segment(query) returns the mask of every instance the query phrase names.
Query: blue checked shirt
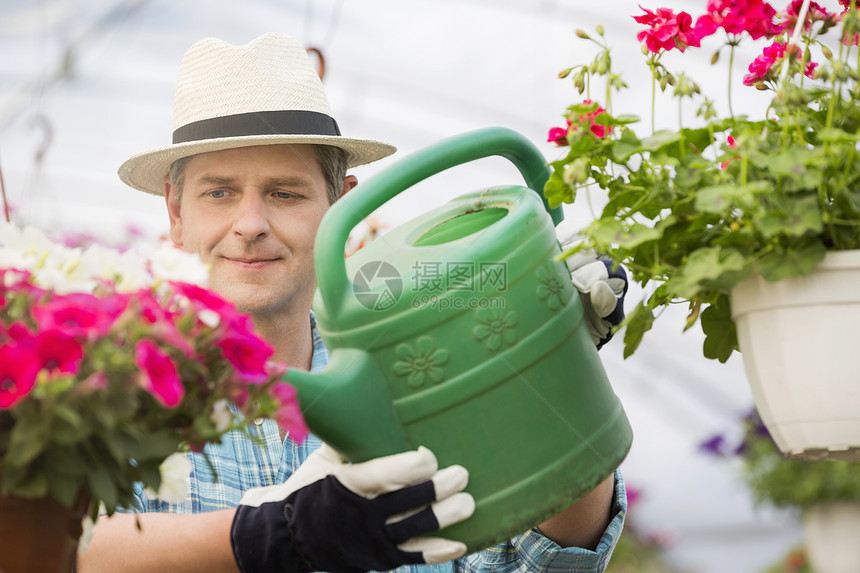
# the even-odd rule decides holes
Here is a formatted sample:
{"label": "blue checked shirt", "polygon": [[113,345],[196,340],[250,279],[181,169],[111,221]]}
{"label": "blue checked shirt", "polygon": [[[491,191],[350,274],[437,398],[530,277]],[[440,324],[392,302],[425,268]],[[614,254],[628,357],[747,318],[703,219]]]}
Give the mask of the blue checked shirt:
{"label": "blue checked shirt", "polygon": [[[279,430],[275,422],[267,419],[251,425],[251,432],[262,440],[262,444],[254,443],[240,432],[226,434],[220,444],[208,444],[205,448],[215,474],[202,454],[188,453],[192,466],[189,497],[182,504],[171,504],[147,497],[140,483],[135,487],[135,512],[195,513],[237,507],[245,490],[284,482],[321,442],[313,435],[299,445],[288,436],[281,442]],[[404,566],[393,571],[397,573],[450,573],[454,572],[509,573],[544,572],[597,573],[604,571],[621,533],[627,507],[625,487],[619,471],[615,473],[615,496],[612,511],[613,517],[595,551],[578,548],[563,548],[541,534],[536,528],[518,535],[505,542],[451,562],[436,565]],[[328,364],[328,353],[317,330],[312,314],[313,354],[311,372],[321,371]]]}

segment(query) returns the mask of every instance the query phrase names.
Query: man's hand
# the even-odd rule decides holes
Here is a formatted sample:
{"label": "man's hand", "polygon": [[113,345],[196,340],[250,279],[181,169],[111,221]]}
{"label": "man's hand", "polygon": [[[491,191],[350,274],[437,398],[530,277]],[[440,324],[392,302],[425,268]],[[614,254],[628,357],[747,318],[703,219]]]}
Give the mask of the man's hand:
{"label": "man's hand", "polygon": [[[621,323],[624,317],[623,303],[628,287],[626,271],[619,264],[616,269],[613,261],[600,257],[593,250],[581,250],[564,260],[571,272],[571,281],[579,292],[584,307],[586,321],[594,343],[598,349],[611,339],[613,327]],[[576,234],[571,225],[564,220],[556,228],[556,235],[563,251],[572,247],[581,239]]]}
{"label": "man's hand", "polygon": [[474,513],[475,505],[472,495],[462,492],[468,482],[468,472],[459,465],[439,470],[435,456],[425,448],[354,464],[345,463],[333,449],[325,444],[310,456],[284,484],[249,490],[242,498],[232,525],[231,540],[237,564],[243,573],[297,571],[361,572],[371,570],[388,570],[404,564],[439,563],[461,557],[467,549],[464,543],[425,535],[466,519]]}

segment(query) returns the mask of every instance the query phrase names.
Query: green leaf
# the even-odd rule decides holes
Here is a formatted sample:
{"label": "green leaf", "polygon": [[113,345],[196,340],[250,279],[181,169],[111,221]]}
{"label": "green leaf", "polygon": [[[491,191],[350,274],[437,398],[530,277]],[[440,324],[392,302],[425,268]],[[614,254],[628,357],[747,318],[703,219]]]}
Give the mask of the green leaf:
{"label": "green leaf", "polygon": [[716,359],[723,363],[727,361],[737,346],[737,339],[736,326],[731,317],[731,310],[728,296],[722,294],[716,302],[708,306],[701,314],[701,322],[705,338],[703,345],[704,356],[710,359]]}
{"label": "green leaf", "polygon": [[48,486],[49,492],[52,497],[66,507],[71,507],[77,499],[79,494],[82,483],[81,479],[74,477],[52,474]]}
{"label": "green leaf", "polygon": [[544,187],[544,194],[549,204],[550,208],[554,208],[558,206],[562,203],[573,203],[575,196],[570,186],[566,184],[560,176],[555,171],[550,174],[550,176]]}
{"label": "green leaf", "polygon": [[91,494],[96,499],[104,503],[108,510],[113,510],[117,504],[117,491],[109,473],[103,466],[97,466],[88,476],[88,482]]}
{"label": "green leaf", "polygon": [[643,300],[634,309],[624,321],[625,328],[624,341],[624,351],[623,355],[626,359],[635,352],[642,340],[646,332],[651,329],[655,318],[651,309],[647,307]]}
{"label": "green leaf", "polygon": [[595,241],[603,245],[610,245],[614,244],[620,247],[629,249],[648,241],[659,239],[661,234],[659,229],[641,224],[635,223],[626,228],[622,223],[616,220],[605,221],[601,220],[595,222],[589,230],[589,233]]}
{"label": "green leaf", "polygon": [[50,437],[50,420],[34,409],[29,411],[24,411],[18,418],[11,432],[8,452],[4,454],[4,462],[10,466],[24,467],[41,453],[47,445]]}
{"label": "green leaf", "polygon": [[644,150],[641,142],[633,132],[628,130],[623,133],[619,139],[614,142],[612,149],[612,156],[614,161],[622,164],[627,162],[631,156]]}
{"label": "green leaf", "polygon": [[727,288],[736,283],[740,274],[744,272],[746,265],[744,256],[734,249],[719,246],[700,248],[692,252],[683,266],[679,268],[671,279],[672,288],[686,298],[691,299],[704,288]]}
{"label": "green leaf", "polygon": [[761,180],[744,186],[729,184],[710,186],[699,189],[695,197],[695,204],[697,209],[710,213],[723,213],[736,206],[744,207],[752,204],[755,200],[755,195],[759,193],[766,193],[773,189],[771,185]]}
{"label": "green leaf", "polygon": [[822,233],[823,225],[817,196],[811,195],[799,198],[785,198],[780,202],[783,212],[769,211],[760,221],[757,226],[764,237],[769,238],[779,235],[798,237],[810,232],[817,234]]}
{"label": "green leaf", "polygon": [[777,153],[769,153],[767,163],[770,170],[777,175],[794,178],[800,178],[803,174],[808,164],[812,162],[815,157],[816,151],[804,147],[792,146],[781,152]]}
{"label": "green leaf", "polygon": [[824,260],[827,250],[820,240],[814,239],[785,249],[771,251],[760,259],[758,266],[759,271],[766,280],[773,282],[793,276],[800,276],[809,274],[820,261]]}
{"label": "green leaf", "polygon": [[641,143],[643,148],[648,151],[656,151],[668,145],[677,145],[681,138],[680,134],[676,132],[668,130],[659,130],[652,135],[643,139]]}

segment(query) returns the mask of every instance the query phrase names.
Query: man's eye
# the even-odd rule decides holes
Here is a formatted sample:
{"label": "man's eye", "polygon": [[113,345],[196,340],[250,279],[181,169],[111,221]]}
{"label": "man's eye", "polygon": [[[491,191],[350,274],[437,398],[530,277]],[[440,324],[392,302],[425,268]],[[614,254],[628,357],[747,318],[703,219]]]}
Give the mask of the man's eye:
{"label": "man's eye", "polygon": [[281,200],[297,198],[297,195],[293,193],[284,191],[276,191],[272,194],[278,199],[283,199]]}
{"label": "man's eye", "polygon": [[219,189],[217,190],[211,191],[207,194],[212,198],[219,199],[219,198],[223,198],[226,196],[226,192],[223,190]]}

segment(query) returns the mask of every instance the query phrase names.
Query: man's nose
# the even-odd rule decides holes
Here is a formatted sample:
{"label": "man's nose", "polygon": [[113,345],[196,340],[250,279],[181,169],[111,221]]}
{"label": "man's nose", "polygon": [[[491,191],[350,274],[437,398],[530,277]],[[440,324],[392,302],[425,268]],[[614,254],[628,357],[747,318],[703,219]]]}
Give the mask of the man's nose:
{"label": "man's nose", "polygon": [[260,238],[266,235],[270,229],[267,208],[264,200],[258,193],[244,193],[237,207],[234,218],[233,227],[234,233],[249,241]]}

